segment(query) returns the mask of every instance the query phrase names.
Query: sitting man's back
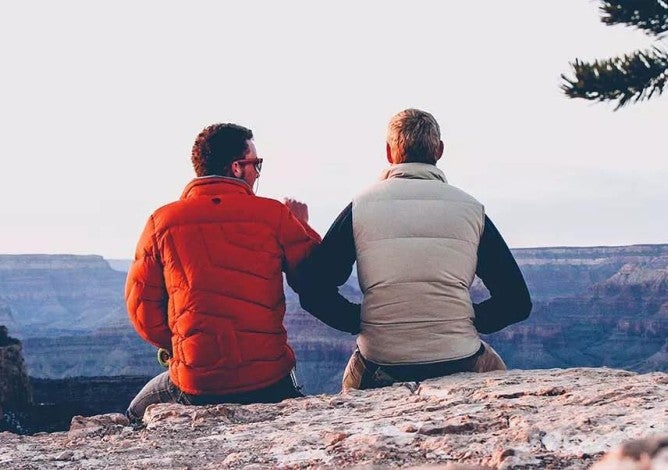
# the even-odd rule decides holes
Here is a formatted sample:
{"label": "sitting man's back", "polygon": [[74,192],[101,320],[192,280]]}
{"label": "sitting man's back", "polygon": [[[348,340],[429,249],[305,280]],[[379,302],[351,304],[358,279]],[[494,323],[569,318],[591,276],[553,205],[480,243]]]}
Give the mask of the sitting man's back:
{"label": "sitting man's back", "polygon": [[291,272],[319,241],[319,236],[307,225],[308,213],[305,206],[295,202],[288,202],[295,210],[294,215],[288,206],[271,199],[257,197],[252,189],[261,169],[262,159],[257,156],[251,130],[232,124],[215,124],[201,131],[193,147],[192,160],[197,177],[186,186],[179,200],[158,209],[150,217],[138,244],[134,260],[127,277],[126,298],[129,316],[139,335],[150,343],[170,352],[169,370],[151,380],[130,404],[127,415],[135,421],[140,419],[149,404],[161,402],[178,402],[188,404],[271,402],[301,395],[290,377],[296,358],[287,341],[283,320],[285,309],[282,271]]}
{"label": "sitting man's back", "polygon": [[[496,331],[529,315],[531,304],[525,282],[511,253],[479,202],[464,192],[448,184],[443,172],[435,166],[443,152],[439,126],[431,114],[410,108],[393,117],[388,128],[387,158],[391,166],[381,175],[381,180],[357,196],[335,221],[322,243],[300,268],[304,284],[301,294],[302,306],[336,328],[342,314],[356,319],[355,305],[341,301],[335,287],[346,282],[355,261],[363,296],[358,346],[344,374],[343,388],[370,388],[389,384],[395,381],[420,380],[461,371],[485,371],[505,368],[503,362],[489,345],[482,343],[478,334]],[[477,273],[490,291],[492,298],[473,306],[469,289]]]}

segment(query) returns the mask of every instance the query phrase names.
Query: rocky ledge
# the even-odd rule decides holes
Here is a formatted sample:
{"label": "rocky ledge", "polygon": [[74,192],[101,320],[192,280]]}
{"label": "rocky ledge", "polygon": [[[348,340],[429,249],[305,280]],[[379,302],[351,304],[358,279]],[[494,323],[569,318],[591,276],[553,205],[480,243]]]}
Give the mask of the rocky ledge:
{"label": "rocky ledge", "polygon": [[[612,468],[668,468],[668,451],[668,373],[639,374],[607,368],[576,368],[498,372],[485,374],[462,374],[426,381],[419,385],[409,383],[376,390],[313,396],[272,405],[221,405],[197,408],[170,404],[149,406],[143,428],[134,431],[120,413],[73,419],[69,432],[24,436],[0,433],[0,467],[21,469],[44,468],[346,468],[384,468],[405,467],[563,469]],[[650,437],[647,449],[627,444],[632,452],[614,451],[602,460],[603,456],[626,441]],[[615,466],[615,458],[626,458],[627,465]]]}

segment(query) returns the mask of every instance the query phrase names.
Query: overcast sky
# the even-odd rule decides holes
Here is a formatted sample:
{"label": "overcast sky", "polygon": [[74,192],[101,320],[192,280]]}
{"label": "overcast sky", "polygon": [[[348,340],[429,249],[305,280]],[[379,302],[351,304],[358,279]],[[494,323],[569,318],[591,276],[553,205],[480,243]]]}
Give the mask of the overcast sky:
{"label": "overcast sky", "polygon": [[147,217],[158,207],[176,199],[194,174],[189,160],[192,143],[199,130],[213,122],[235,122],[253,128],[258,153],[265,159],[258,195],[277,198],[292,196],[309,203],[312,225],[323,234],[341,209],[383,170],[386,125],[390,117],[407,106],[431,111],[441,125],[446,151],[440,165],[450,182],[478,198],[512,247],[620,245],[668,242],[668,154],[665,133],[668,111],[668,96],[614,112],[612,105],[565,99],[559,90],[560,77],[574,58],[603,58],[653,44],[643,33],[624,26],[608,27],[599,21],[598,2],[583,0],[532,0],[501,2],[383,1],[290,2],[25,1],[0,4],[0,155],[3,161],[0,176],[0,253],[55,253],[98,254],[110,258],[130,258]]}

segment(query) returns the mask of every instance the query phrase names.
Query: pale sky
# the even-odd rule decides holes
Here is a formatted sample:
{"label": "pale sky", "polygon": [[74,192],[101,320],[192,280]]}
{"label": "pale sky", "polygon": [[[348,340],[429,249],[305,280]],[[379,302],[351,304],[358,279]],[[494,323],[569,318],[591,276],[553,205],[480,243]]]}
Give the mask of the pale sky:
{"label": "pale sky", "polygon": [[3,161],[0,176],[0,253],[52,253],[97,254],[110,258],[130,258],[147,217],[158,207],[176,199],[194,175],[189,154],[195,137],[203,127],[216,122],[235,122],[253,129],[258,152],[265,160],[258,195],[280,199],[287,195],[309,203],[313,228],[324,234],[334,218],[356,193],[377,179],[384,166],[385,126],[392,115],[408,106],[426,109],[440,122],[446,149],[440,165],[451,182],[481,201],[511,247],[620,245],[668,242],[668,155],[665,133],[668,102],[666,95],[613,113],[613,106],[568,99],[559,91],[560,77],[574,58],[604,58],[653,44],[652,39],[627,26],[608,27],[599,21],[598,2],[583,0],[529,0],[502,2],[385,1],[206,1],[24,1],[0,3],[0,155]]}

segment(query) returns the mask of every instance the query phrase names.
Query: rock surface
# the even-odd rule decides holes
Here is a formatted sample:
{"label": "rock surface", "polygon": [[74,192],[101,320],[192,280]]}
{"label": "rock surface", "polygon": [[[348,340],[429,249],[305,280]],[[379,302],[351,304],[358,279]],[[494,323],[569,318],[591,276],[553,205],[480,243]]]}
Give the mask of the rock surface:
{"label": "rock surface", "polygon": [[587,469],[606,453],[630,439],[668,434],[668,373],[638,374],[621,370],[577,368],[464,374],[426,381],[419,385],[408,383],[371,391],[355,391],[345,394],[313,396],[266,405],[190,407],[172,404],[152,405],[147,411],[144,429],[133,431],[121,414],[74,418],[69,432],[26,436],[0,433],[0,467],[21,469],[36,468],[325,468],[386,468],[401,467],[430,468],[435,465],[457,464],[495,468],[522,468]]}

